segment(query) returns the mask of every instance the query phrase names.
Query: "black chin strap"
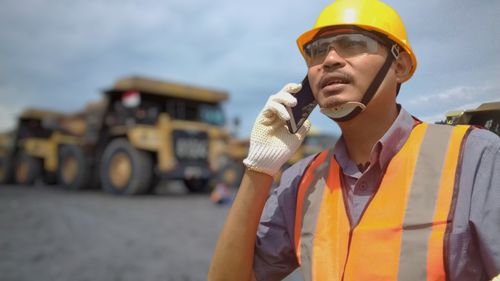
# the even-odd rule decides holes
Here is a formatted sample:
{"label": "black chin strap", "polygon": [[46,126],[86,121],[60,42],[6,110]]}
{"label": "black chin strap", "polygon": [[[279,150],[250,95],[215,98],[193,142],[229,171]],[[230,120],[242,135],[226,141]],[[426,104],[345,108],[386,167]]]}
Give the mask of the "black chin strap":
{"label": "black chin strap", "polygon": [[[399,54],[396,46],[394,45],[390,50],[383,65],[381,67],[370,85],[366,91],[361,101],[366,107],[377,91],[385,77],[391,65],[394,60]],[[347,115],[343,117],[339,118],[334,118],[330,117],[333,121],[342,122],[347,121],[352,119],[362,112],[362,108],[358,107]]]}
{"label": "black chin strap", "polygon": [[369,87],[365,93],[361,102],[362,103],[363,103],[366,107],[377,91],[383,80],[384,80],[387,73],[391,65],[394,60],[394,56],[390,53],[389,53],[384,63],[380,69]]}
{"label": "black chin strap", "polygon": [[362,112],[362,109],[360,107],[356,107],[354,110],[347,115],[343,117],[338,118],[334,118],[330,117],[329,118],[337,122],[342,122],[347,121],[352,119],[360,113]]}

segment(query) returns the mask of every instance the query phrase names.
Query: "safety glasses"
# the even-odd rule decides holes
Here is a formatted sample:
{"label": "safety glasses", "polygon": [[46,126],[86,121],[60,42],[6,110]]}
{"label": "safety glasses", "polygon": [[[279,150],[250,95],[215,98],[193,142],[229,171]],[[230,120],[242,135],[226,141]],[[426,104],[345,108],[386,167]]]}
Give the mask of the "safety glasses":
{"label": "safety glasses", "polygon": [[304,45],[305,56],[306,62],[309,67],[322,64],[329,53],[333,49],[341,58],[350,58],[365,54],[373,54],[378,52],[380,44],[377,40],[362,33],[342,33],[326,37],[322,37],[315,39]]}

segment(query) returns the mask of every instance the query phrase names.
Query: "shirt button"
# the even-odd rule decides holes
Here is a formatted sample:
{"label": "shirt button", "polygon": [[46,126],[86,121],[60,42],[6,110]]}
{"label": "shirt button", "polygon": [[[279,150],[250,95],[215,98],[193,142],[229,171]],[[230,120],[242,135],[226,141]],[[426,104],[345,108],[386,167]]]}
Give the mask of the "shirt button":
{"label": "shirt button", "polygon": [[360,185],[360,189],[364,191],[364,189],[365,191],[367,187],[365,182],[362,182]]}

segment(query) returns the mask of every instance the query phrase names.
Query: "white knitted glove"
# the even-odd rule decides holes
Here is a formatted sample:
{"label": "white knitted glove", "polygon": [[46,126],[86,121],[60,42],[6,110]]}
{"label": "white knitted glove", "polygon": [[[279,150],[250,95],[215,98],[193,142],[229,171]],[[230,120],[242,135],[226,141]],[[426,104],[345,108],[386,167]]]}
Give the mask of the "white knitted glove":
{"label": "white knitted glove", "polygon": [[255,122],[251,133],[250,142],[250,146],[248,156],[242,161],[248,169],[264,173],[273,176],[277,174],[282,166],[295,152],[302,142],[311,125],[307,119],[297,133],[291,135],[286,126],[286,121],[291,118],[284,105],[292,107],[297,104],[296,98],[292,95],[300,91],[302,85],[298,84],[290,83],[275,95],[270,96],[263,109],[259,114]]}

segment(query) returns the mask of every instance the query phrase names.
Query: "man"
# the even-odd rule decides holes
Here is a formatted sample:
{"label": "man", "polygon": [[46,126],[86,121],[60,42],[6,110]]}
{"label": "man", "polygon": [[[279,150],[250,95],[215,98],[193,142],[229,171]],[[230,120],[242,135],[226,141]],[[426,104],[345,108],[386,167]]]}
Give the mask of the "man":
{"label": "man", "polygon": [[209,274],[209,280],[280,280],[300,266],[305,280],[489,280],[500,274],[500,141],[497,136],[485,130],[463,126],[452,127],[426,124],[413,117],[395,102],[400,85],[410,79],[416,67],[416,58],[407,39],[403,23],[394,9],[377,0],[337,0],[320,14],[314,28],[298,37],[297,44],[308,65],[308,78],[315,98],[324,114],[336,122],[342,130],[342,136],[332,149],[301,161],[283,173],[280,185],[269,194],[273,176],[301,143],[310,125],[307,121],[296,134],[289,134],[284,123],[290,118],[284,106],[294,106],[301,85],[290,84],[271,97],[258,117],[252,131],[249,155],[244,161],[247,170],[218,242]]}

